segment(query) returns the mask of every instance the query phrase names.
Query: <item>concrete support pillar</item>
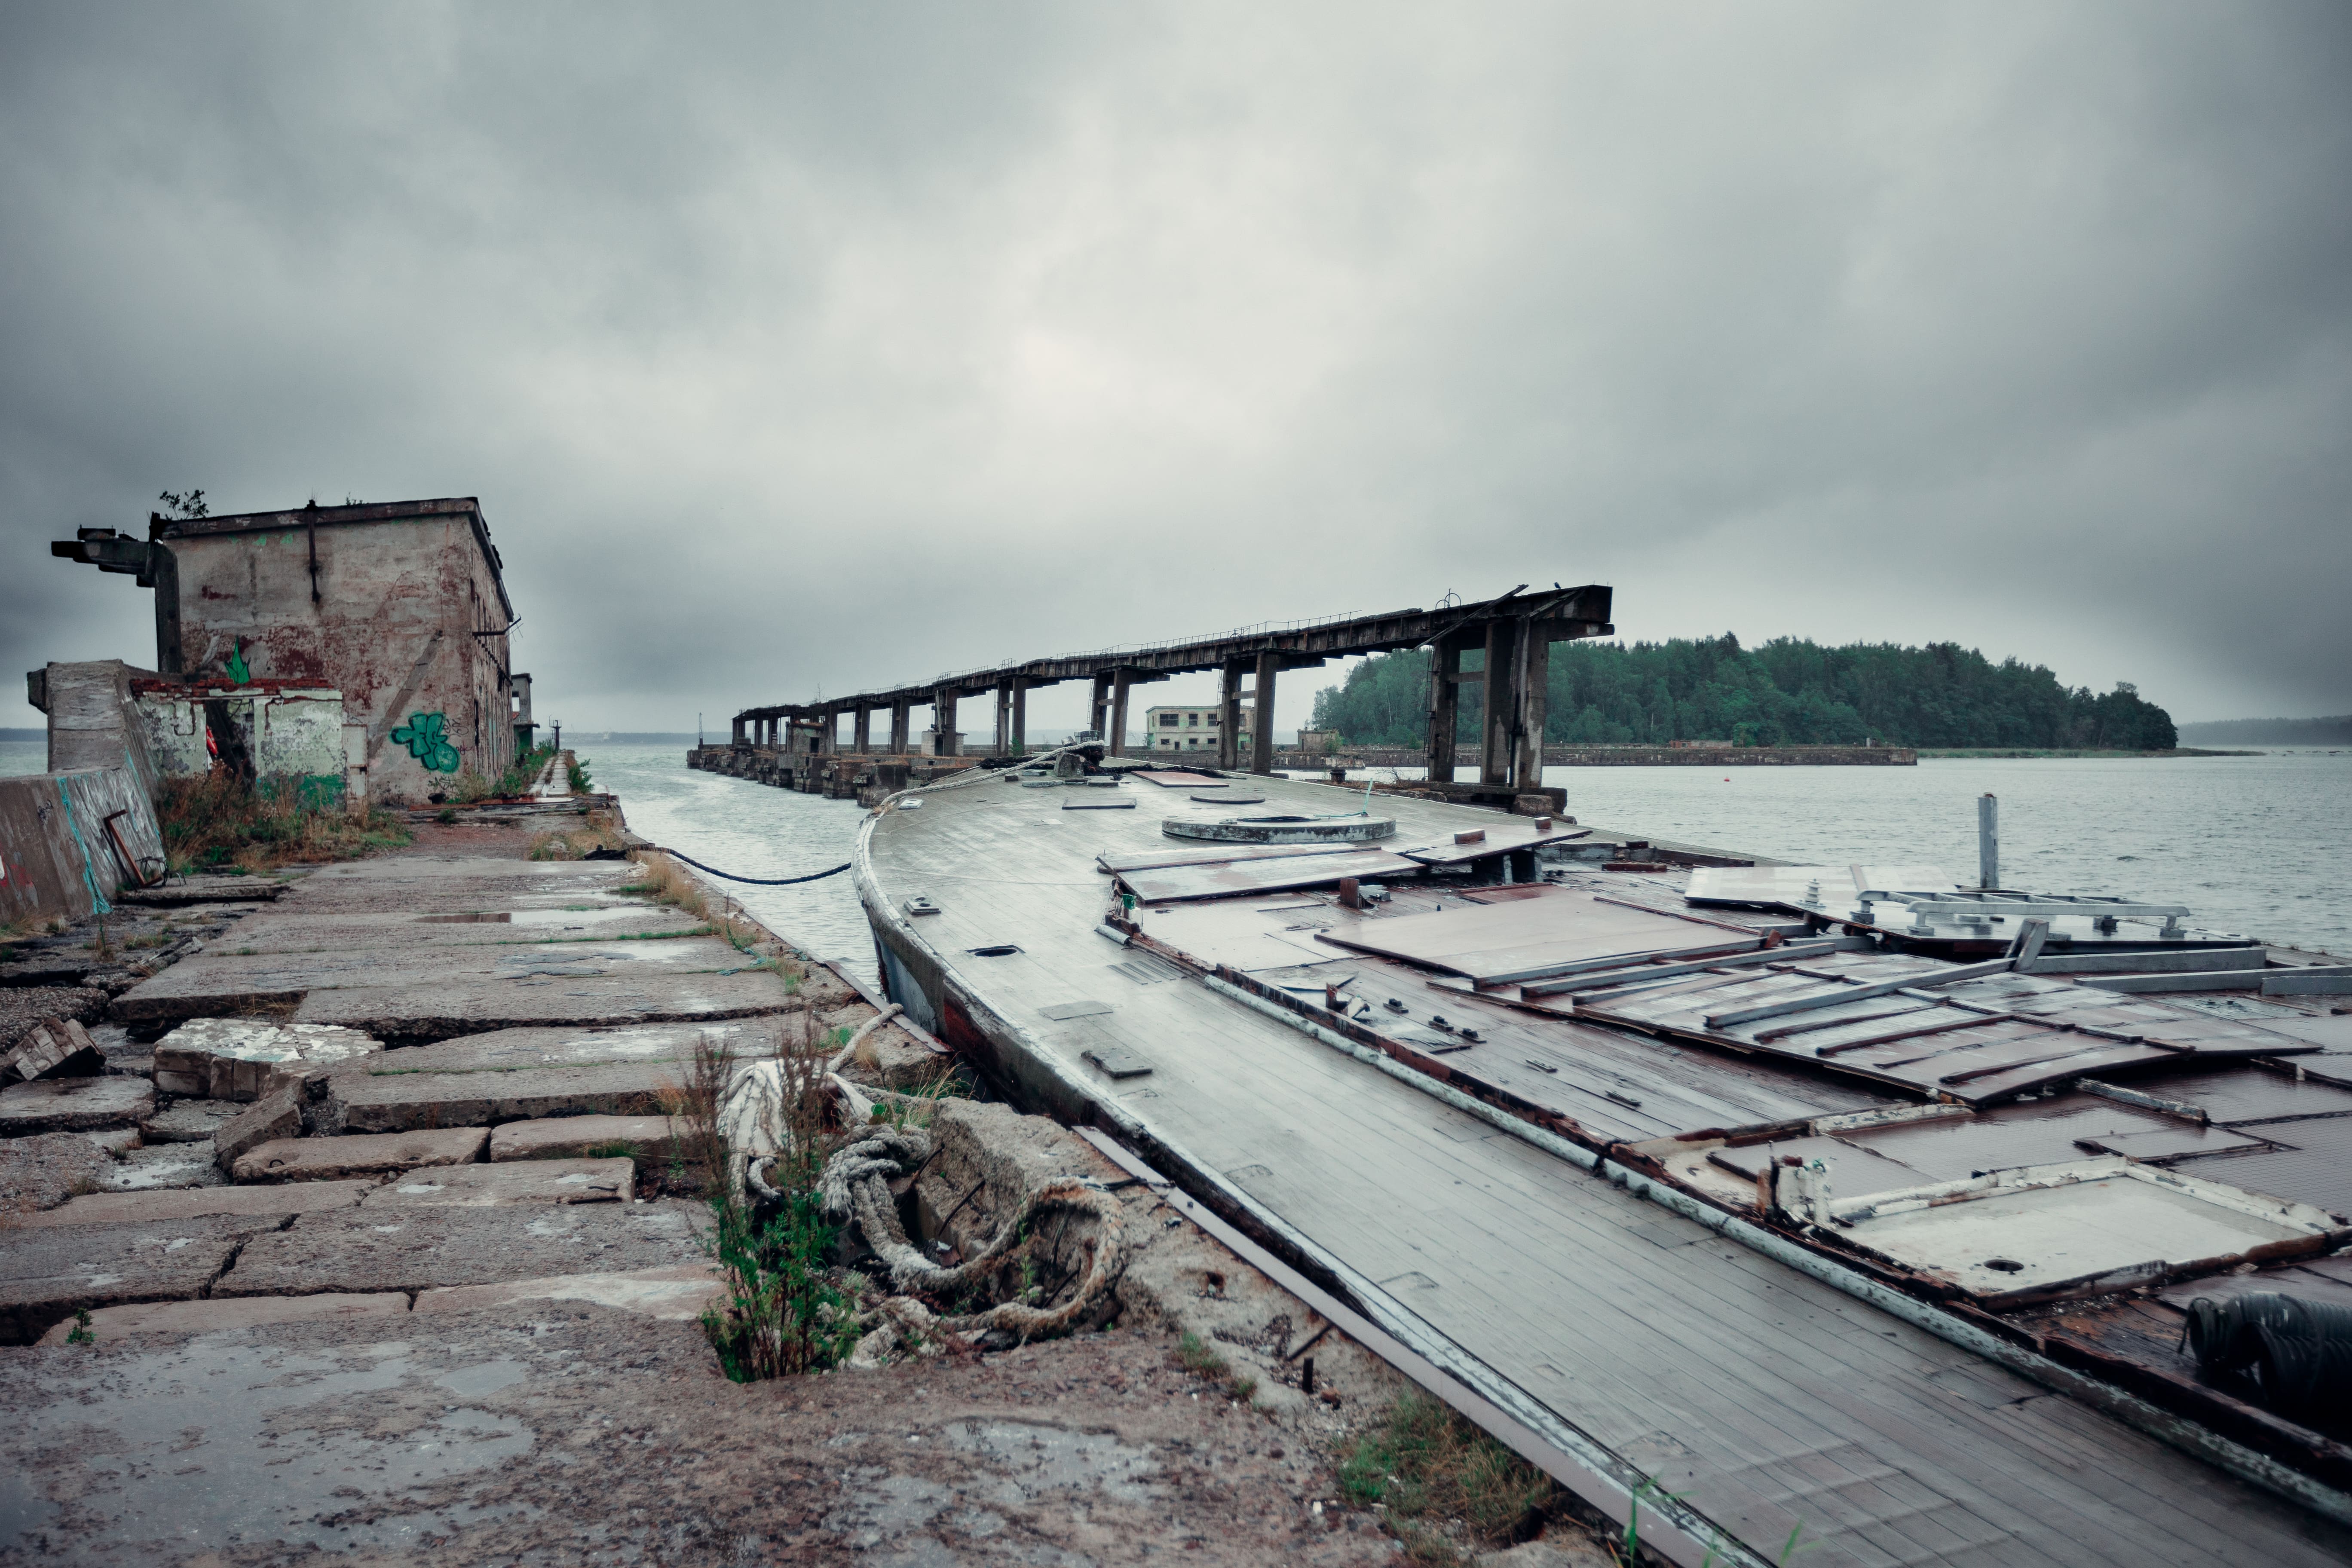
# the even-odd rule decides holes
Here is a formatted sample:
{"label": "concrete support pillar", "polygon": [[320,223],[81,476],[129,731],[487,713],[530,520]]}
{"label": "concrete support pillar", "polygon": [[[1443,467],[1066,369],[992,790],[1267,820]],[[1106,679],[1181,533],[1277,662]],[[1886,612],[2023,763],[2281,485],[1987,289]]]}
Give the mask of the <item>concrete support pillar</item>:
{"label": "concrete support pillar", "polygon": [[1126,755],[1130,672],[1123,668],[1114,672],[1110,720],[1107,735],[1108,755],[1122,756]]}
{"label": "concrete support pillar", "polygon": [[1276,653],[1263,653],[1257,657],[1255,682],[1253,725],[1254,743],[1250,772],[1269,775],[1274,770],[1274,731],[1273,718],[1277,672],[1281,658]]}
{"label": "concrete support pillar", "polygon": [[1011,682],[1010,738],[1010,752],[1016,755],[1025,754],[1025,697],[1029,683],[1026,678],[1014,677]]}
{"label": "concrete support pillar", "polygon": [[910,718],[910,704],[904,700],[893,702],[889,725],[888,750],[891,755],[907,755],[911,750]]}
{"label": "concrete support pillar", "polygon": [[1514,677],[1518,673],[1519,621],[1508,619],[1488,621],[1486,630],[1484,706],[1482,731],[1481,782],[1489,784],[1508,784],[1512,760],[1513,725],[1518,715]]}
{"label": "concrete support pillar", "polygon": [[815,718],[816,728],[812,751],[819,754],[827,754],[836,752],[838,747],[838,713],[832,710],[823,710]]}
{"label": "concrete support pillar", "polygon": [[1012,735],[1013,680],[1006,679],[999,681],[994,690],[994,736],[992,755],[1001,757],[1012,754]]}
{"label": "concrete support pillar", "polygon": [[1242,683],[1247,662],[1241,659],[1227,659],[1222,665],[1220,681],[1220,728],[1217,764],[1220,769],[1233,770],[1240,767],[1239,737]]}
{"label": "concrete support pillar", "polygon": [[960,755],[960,742],[950,738],[958,733],[957,710],[959,695],[953,689],[940,689],[934,695],[934,730],[938,736],[939,755]]}
{"label": "concrete support pillar", "polygon": [[1433,647],[1427,748],[1429,779],[1444,783],[1453,783],[1456,761],[1460,683],[1458,679],[1463,647],[1450,638],[1443,638]]}
{"label": "concrete support pillar", "polygon": [[853,729],[853,749],[858,754],[867,754],[871,749],[871,710],[862,706],[854,710]]}
{"label": "concrete support pillar", "polygon": [[1108,671],[1093,675],[1089,715],[1089,728],[1108,743],[1110,738],[1108,712],[1112,678]]}
{"label": "concrete support pillar", "polygon": [[746,720],[740,715],[732,719],[731,743],[738,745],[745,743],[746,738]]}
{"label": "concrete support pillar", "polygon": [[1531,619],[1522,624],[1517,638],[1517,712],[1514,722],[1516,740],[1511,781],[1521,793],[1541,788],[1544,735],[1547,718],[1549,637],[1549,623]]}

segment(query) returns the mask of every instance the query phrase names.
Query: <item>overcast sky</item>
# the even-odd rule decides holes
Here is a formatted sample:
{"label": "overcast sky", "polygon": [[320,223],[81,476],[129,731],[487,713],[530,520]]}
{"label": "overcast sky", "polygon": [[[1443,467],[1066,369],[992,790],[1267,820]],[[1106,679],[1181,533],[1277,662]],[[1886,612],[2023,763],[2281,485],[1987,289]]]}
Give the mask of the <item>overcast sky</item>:
{"label": "overcast sky", "polygon": [[[160,489],[203,486],[216,510],[477,494],[503,552],[540,711],[577,728],[691,729],[695,715],[925,678],[944,668],[1560,581],[1612,583],[1623,635],[1958,641],[2101,689],[2129,679],[2180,719],[2352,711],[2352,7],[2314,5],[0,5],[0,724],[37,724],[14,673],[52,659],[153,657],[146,593],[46,553],[78,525],[140,529]],[[1034,722],[1076,722],[1082,687],[1035,699]],[[1317,673],[1286,679],[1278,723],[1303,719]]]}

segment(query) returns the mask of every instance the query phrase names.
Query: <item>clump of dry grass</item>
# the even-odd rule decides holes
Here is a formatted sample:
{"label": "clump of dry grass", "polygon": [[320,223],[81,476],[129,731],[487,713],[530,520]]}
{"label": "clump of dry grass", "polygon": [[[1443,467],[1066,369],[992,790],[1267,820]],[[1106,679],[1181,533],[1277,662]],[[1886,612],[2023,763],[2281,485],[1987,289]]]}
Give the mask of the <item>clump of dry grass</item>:
{"label": "clump of dry grass", "polygon": [[1340,1489],[1349,1500],[1362,1505],[1380,1505],[1410,1554],[1423,1563],[1448,1563],[1465,1560],[1437,1524],[1451,1524],[1481,1544],[1504,1545],[1531,1523],[1554,1499],[1554,1482],[1440,1402],[1415,1390],[1402,1394],[1357,1437],[1340,1469]]}
{"label": "clump of dry grass", "polygon": [[412,843],[410,830],[387,811],[373,808],[362,816],[346,811],[340,803],[310,799],[299,780],[269,780],[257,788],[224,770],[202,776],[163,779],[156,806],[169,868],[181,876],[193,869],[265,871],[291,864],[312,864],[359,858]]}
{"label": "clump of dry grass", "polygon": [[583,858],[591,850],[613,850],[626,847],[622,832],[608,822],[592,818],[588,826],[562,830],[542,831],[533,835],[527,850],[527,858],[543,861],[565,861]]}

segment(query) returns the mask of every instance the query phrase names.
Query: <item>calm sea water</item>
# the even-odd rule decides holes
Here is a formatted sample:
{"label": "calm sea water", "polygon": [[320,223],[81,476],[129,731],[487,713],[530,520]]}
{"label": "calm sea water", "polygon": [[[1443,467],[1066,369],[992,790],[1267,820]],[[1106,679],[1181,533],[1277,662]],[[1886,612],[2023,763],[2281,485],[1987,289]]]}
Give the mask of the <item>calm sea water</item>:
{"label": "calm sea water", "polygon": [[1989,791],[1999,798],[2002,881],[2009,887],[2052,893],[2107,894],[2189,906],[2195,924],[2303,948],[2352,956],[2352,752],[2301,750],[2251,756],[2162,759],[1927,759],[1914,767],[1547,768],[1544,782],[1568,790],[1568,810],[1583,823],[1803,864],[1935,864],[1966,883],[1977,877],[1976,797]]}
{"label": "calm sea water", "polygon": [[[1569,810],[1588,824],[1802,863],[1939,864],[1958,879],[1974,879],[1976,798],[1988,791],[2000,797],[2004,882],[2047,892],[2116,894],[2189,906],[2197,924],[2352,958],[2352,752],[2305,750],[2220,759],[1926,760],[1915,767],[1594,768],[1546,770],[1546,782],[1568,790]],[[766,878],[805,874],[847,859],[863,811],[856,805],[687,770],[681,746],[585,747],[597,787],[617,791],[635,830],[726,870]],[[730,889],[778,933],[821,956],[866,960],[872,942],[846,874],[798,889]],[[0,774],[41,771],[41,745],[0,742]]]}

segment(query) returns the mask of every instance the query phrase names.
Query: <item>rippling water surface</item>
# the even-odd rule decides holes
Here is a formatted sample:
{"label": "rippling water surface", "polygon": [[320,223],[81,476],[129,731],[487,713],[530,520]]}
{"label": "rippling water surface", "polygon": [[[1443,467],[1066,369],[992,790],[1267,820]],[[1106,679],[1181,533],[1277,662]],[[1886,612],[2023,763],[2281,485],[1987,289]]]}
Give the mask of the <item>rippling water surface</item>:
{"label": "rippling water surface", "polygon": [[[632,830],[723,870],[758,879],[802,876],[847,860],[866,811],[852,802],[835,801],[686,768],[684,746],[575,746],[597,789],[616,792]],[[873,942],[847,872],[794,888],[761,888],[723,884],[752,914],[780,936],[820,958],[852,960],[860,975],[873,971]]]}

